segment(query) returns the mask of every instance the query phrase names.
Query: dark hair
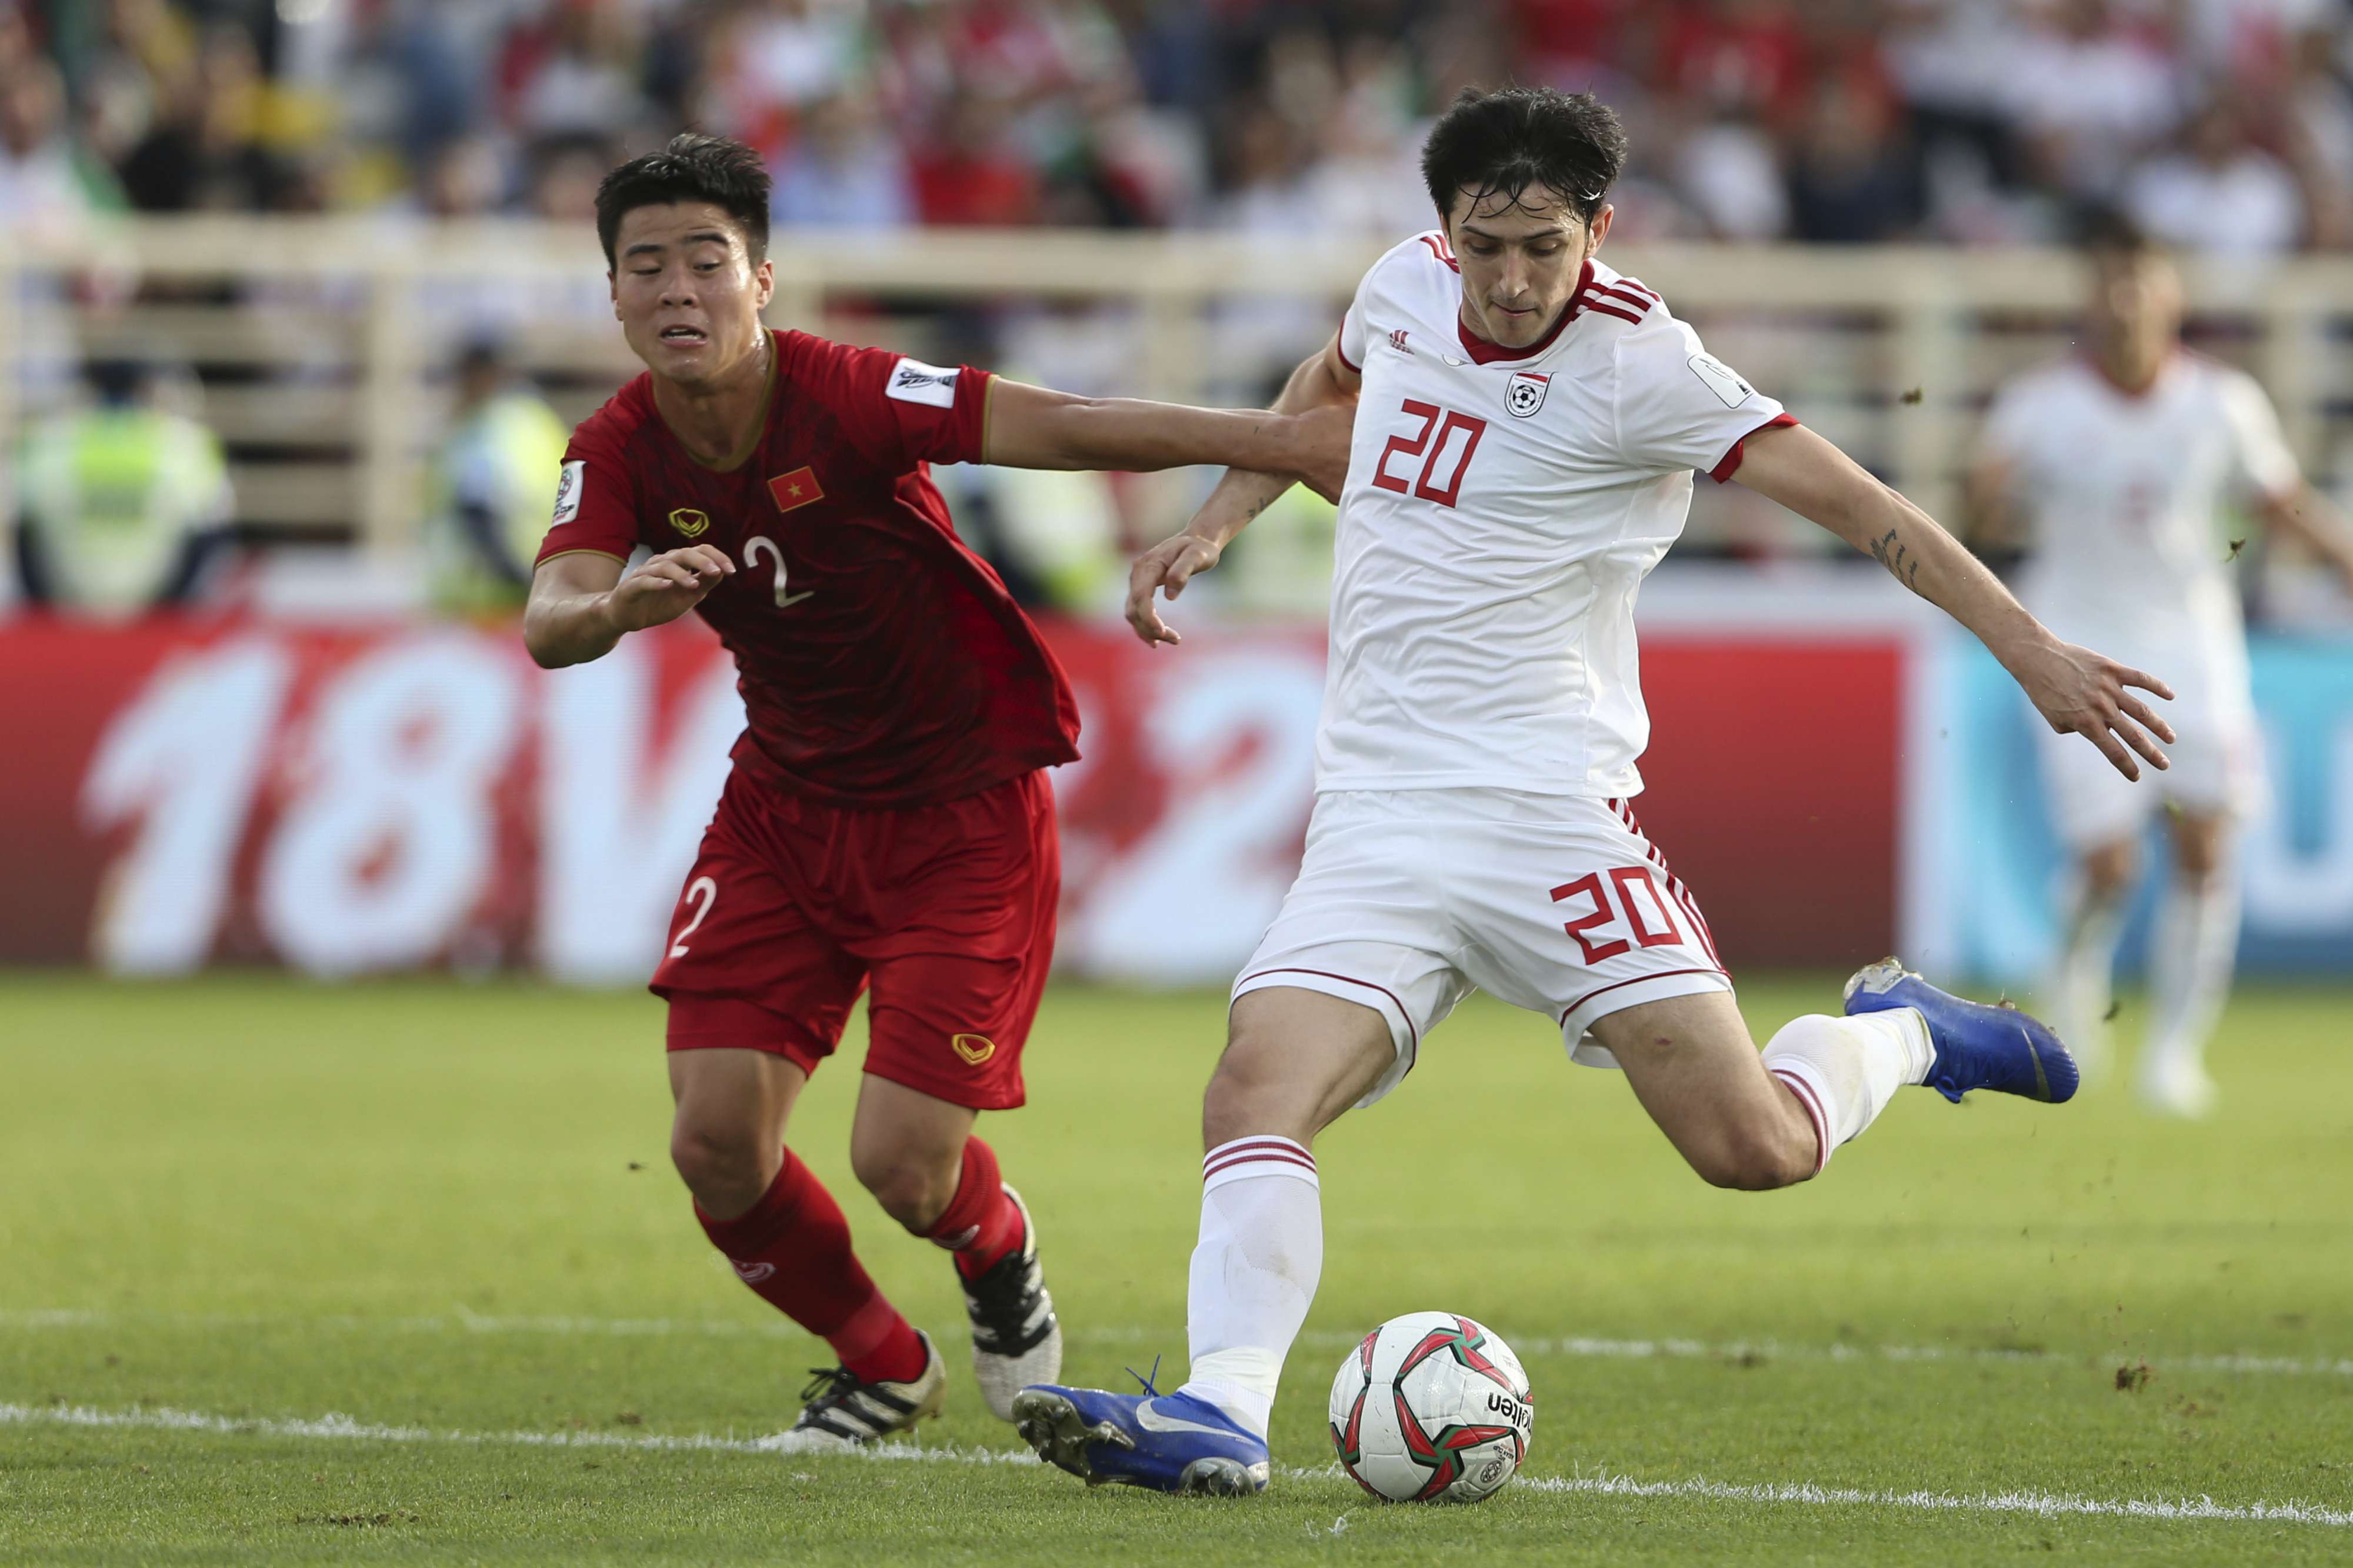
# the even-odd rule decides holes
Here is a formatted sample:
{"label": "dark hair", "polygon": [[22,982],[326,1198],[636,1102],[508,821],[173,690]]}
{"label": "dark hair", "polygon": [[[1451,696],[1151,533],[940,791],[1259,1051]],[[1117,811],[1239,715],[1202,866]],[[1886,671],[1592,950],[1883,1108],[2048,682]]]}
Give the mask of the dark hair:
{"label": "dark hair", "polygon": [[2078,247],[2095,259],[2130,260],[2162,257],[2168,252],[2165,244],[2123,210],[2105,206],[2089,209],[2079,215],[2074,227]]}
{"label": "dark hair", "polygon": [[632,159],[610,170],[599,185],[596,202],[598,234],[609,268],[614,266],[618,225],[628,212],[641,206],[687,202],[706,202],[723,208],[741,227],[753,263],[765,260],[769,232],[771,181],[756,153],[741,142],[708,134],[684,133],[672,138],[661,151]]}
{"label": "dark hair", "polygon": [[1516,202],[1532,187],[1557,194],[1589,224],[1599,211],[1606,193],[1623,170],[1628,150],[1626,134],[1616,114],[1589,93],[1565,94],[1550,89],[1512,87],[1486,92],[1466,88],[1431,130],[1423,148],[1422,171],[1442,222],[1451,221],[1456,195],[1468,189],[1480,201],[1499,194]]}

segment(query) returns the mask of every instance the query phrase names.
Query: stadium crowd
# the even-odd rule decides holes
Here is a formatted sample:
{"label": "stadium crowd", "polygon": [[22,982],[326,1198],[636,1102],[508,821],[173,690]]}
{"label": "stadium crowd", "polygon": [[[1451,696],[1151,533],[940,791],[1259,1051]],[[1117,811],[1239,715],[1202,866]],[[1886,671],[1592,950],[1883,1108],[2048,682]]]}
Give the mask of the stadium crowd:
{"label": "stadium crowd", "polygon": [[2083,201],[2117,202],[2179,242],[2258,253],[2353,246],[2353,8],[2333,0],[0,0],[0,221],[94,205],[161,211],[375,209],[580,216],[603,167],[689,122],[748,140],[772,162],[779,223],[862,226],[982,224],[1289,228],[1308,210],[1321,226],[1387,234],[1426,220],[1412,159],[1426,121],[1463,82],[1510,79],[1597,89],[1628,118],[1637,153],[1620,203],[1627,237],[2002,243],[2052,237]]}

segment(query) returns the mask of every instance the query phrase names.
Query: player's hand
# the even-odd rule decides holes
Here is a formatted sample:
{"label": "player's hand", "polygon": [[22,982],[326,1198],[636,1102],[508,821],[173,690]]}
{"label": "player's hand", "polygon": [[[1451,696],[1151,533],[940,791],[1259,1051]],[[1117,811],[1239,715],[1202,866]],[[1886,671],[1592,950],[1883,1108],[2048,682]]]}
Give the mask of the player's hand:
{"label": "player's hand", "polygon": [[1132,568],[1125,618],[1146,646],[1181,644],[1181,637],[1161,619],[1154,601],[1155,592],[1163,592],[1173,603],[1194,574],[1215,567],[1221,554],[1221,547],[1205,537],[1181,531],[1139,555]]}
{"label": "player's hand", "polygon": [[1326,500],[1337,502],[1349,468],[1355,405],[1323,405],[1292,416],[1299,456],[1295,469],[1301,480]]}
{"label": "player's hand", "polygon": [[607,595],[607,612],[614,626],[624,633],[675,621],[691,609],[737,567],[724,552],[710,545],[692,545],[652,556],[623,577]]}
{"label": "player's hand", "polygon": [[2169,701],[2175,694],[2158,678],[2124,666],[2088,648],[2063,642],[2053,637],[2011,666],[2011,672],[2053,731],[2080,733],[2089,739],[2129,781],[2141,776],[2134,752],[2158,770],[2168,768],[2170,761],[2157,742],[2171,743],[2177,738],[2171,726],[2130,689],[2137,688]]}

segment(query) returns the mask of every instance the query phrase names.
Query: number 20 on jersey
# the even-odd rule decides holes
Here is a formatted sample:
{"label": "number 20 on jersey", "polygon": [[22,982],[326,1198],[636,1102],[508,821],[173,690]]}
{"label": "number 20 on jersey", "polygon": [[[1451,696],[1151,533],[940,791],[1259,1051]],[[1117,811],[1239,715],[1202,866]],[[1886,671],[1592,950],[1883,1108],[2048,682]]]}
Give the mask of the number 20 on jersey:
{"label": "number 20 on jersey", "polygon": [[[1421,422],[1413,435],[1391,435],[1377,465],[1371,482],[1376,487],[1451,508],[1456,505],[1462,481],[1487,426],[1486,420],[1409,398],[1402,403],[1403,413]],[[1442,467],[1449,470],[1441,484],[1438,477]],[[1413,460],[1421,458],[1419,473],[1415,475]],[[1404,458],[1393,473],[1392,459]]]}

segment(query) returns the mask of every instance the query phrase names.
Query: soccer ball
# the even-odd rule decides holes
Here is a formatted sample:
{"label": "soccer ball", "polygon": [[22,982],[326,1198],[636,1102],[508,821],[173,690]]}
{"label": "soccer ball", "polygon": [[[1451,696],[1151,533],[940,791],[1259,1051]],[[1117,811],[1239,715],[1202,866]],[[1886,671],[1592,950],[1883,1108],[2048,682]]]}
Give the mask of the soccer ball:
{"label": "soccer ball", "polygon": [[1533,1401],[1525,1373],[1512,1349],[1476,1321],[1458,1314],[1425,1310],[1394,1318],[1370,1333],[1344,1359],[1332,1385],[1328,1409],[1331,1436],[1342,1467],[1369,1495],[1389,1501],[1477,1501],[1501,1489],[1515,1474],[1525,1455],[1533,1421]]}

